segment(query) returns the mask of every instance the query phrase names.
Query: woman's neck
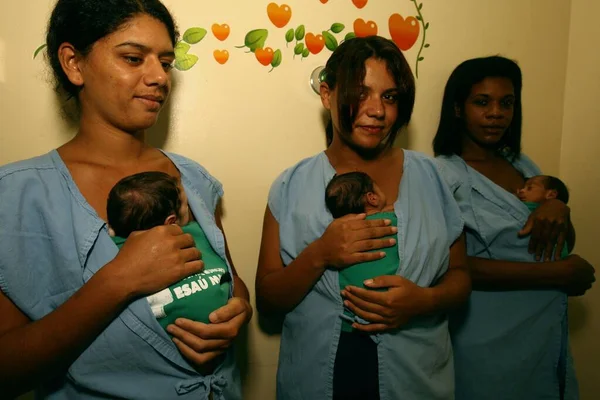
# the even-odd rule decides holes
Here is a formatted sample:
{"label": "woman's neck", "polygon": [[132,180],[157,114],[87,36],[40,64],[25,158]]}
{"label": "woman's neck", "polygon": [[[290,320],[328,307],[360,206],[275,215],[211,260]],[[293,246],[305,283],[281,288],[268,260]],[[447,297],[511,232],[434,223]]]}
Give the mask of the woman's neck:
{"label": "woman's neck", "polygon": [[469,138],[465,134],[463,137],[461,157],[466,161],[488,161],[493,160],[498,158],[497,152],[495,148],[486,148],[476,143]]}
{"label": "woman's neck", "polygon": [[88,162],[112,165],[121,165],[138,162],[150,147],[145,144],[144,140],[145,136],[145,132],[141,131],[134,133],[128,133],[107,124],[90,124],[82,120],[80,126],[79,130],[73,139],[59,148],[59,152],[67,154],[75,157],[84,156]]}
{"label": "woman's neck", "polygon": [[357,151],[345,143],[335,135],[331,144],[325,151],[325,152],[334,168],[366,169],[370,166],[378,164],[383,159],[391,153],[392,148],[388,147],[377,151],[372,154],[362,154]]}

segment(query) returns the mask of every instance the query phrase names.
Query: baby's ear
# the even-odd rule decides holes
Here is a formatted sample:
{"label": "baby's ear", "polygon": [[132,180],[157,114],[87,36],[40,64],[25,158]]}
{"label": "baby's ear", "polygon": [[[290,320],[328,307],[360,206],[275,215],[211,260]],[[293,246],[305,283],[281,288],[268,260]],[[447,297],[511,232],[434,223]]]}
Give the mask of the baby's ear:
{"label": "baby's ear", "polygon": [[108,229],[108,233],[110,237],[115,237],[116,235],[114,230],[109,226]]}
{"label": "baby's ear", "polygon": [[379,205],[379,196],[374,192],[367,192],[366,196],[365,194],[366,201],[370,206],[374,207],[378,207]]}
{"label": "baby's ear", "polygon": [[177,222],[177,216],[174,214],[170,214],[166,219],[164,223],[164,225],[169,225],[176,224]]}
{"label": "baby's ear", "polygon": [[558,192],[555,190],[547,190],[546,193],[546,197],[545,195],[546,200],[552,199],[556,199],[558,196]]}

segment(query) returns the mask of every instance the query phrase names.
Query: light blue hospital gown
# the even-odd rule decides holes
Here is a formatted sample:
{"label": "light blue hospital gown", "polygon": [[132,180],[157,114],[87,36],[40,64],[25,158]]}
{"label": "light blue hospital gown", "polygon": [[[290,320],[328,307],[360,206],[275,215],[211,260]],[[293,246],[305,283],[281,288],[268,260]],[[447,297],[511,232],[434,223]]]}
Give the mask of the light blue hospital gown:
{"label": "light blue hospital gown", "polygon": [[[559,399],[559,379],[564,379],[566,400],[578,399],[578,388],[568,347],[567,295],[559,290],[520,290],[516,291],[473,291],[467,305],[451,317],[451,331],[455,355],[457,400],[548,400]],[[517,233],[525,224],[530,214],[529,208],[514,195],[509,193],[469,166],[458,156],[436,158],[440,169],[460,207],[465,224],[468,256],[519,262],[535,262],[534,256],[528,253],[529,237],[519,238]],[[527,178],[541,174],[539,168],[523,154],[513,162],[513,166]]]}
{"label": "light blue hospital gown", "polygon": [[[105,223],[83,197],[57,151],[53,150],[48,154],[4,166],[0,170],[0,289],[30,319],[37,320],[52,312],[70,297],[101,268],[116,256],[118,249],[110,237]],[[122,398],[146,400],[185,399],[207,400],[211,391],[215,400],[241,399],[241,385],[232,350],[228,351],[225,361],[210,375],[202,376],[184,359],[166,332],[155,318],[145,296],[132,303],[106,327],[70,367],[66,375],[37,389],[37,396],[53,400]],[[222,193],[222,185],[198,164],[186,158],[172,154],[166,154],[179,170],[190,207],[215,251],[225,260],[225,244],[223,234],[215,224],[214,209]]]}
{"label": "light blue hospital gown", "polygon": [[[431,286],[442,277],[448,268],[449,248],[462,232],[463,225],[458,208],[437,170],[433,159],[418,153],[405,150],[404,171],[400,185],[399,196],[393,208],[398,218],[398,249],[401,262],[396,273],[423,287]],[[337,271],[327,270],[298,306],[286,315],[282,332],[277,380],[277,398],[281,400],[316,400],[332,398],[334,365],[341,327],[343,308]],[[372,335],[377,345],[379,369],[379,390],[381,400],[416,399],[454,399],[454,375],[451,346],[446,314],[436,314],[415,318],[400,330]],[[321,236],[333,219],[325,206],[325,188],[335,172],[324,152],[299,163],[283,172],[272,185],[268,205],[279,225],[280,253],[285,266],[290,264],[306,246]]]}

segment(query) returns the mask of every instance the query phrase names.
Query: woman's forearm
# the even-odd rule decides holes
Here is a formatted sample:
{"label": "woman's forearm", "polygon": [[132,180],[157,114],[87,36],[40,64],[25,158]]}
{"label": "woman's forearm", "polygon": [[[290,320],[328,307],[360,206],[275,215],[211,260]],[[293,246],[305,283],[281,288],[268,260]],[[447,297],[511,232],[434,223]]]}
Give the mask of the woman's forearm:
{"label": "woman's forearm", "polygon": [[513,290],[546,289],[561,287],[567,279],[567,270],[564,260],[545,262],[519,262],[499,260],[493,260],[476,257],[469,257],[469,263],[474,290]]}
{"label": "woman's forearm", "polygon": [[[70,298],[54,311],[39,320],[6,328],[0,338],[0,392],[9,398],[25,392],[57,375],[64,373],[79,356],[131,300],[127,288],[116,279],[108,277],[110,268],[104,267]],[[14,316],[21,312],[4,296],[2,303],[6,311]]]}
{"label": "woman's forearm", "polygon": [[437,285],[428,289],[430,301],[429,308],[426,312],[427,314],[443,312],[456,307],[466,301],[471,291],[471,279],[469,272],[466,268],[453,268],[447,272]]}
{"label": "woman's forearm", "polygon": [[324,273],[325,267],[318,256],[318,243],[314,242],[300,253],[296,259],[286,267],[277,269],[259,278],[256,283],[257,299],[257,308],[262,312],[268,312],[285,313],[291,310],[298,305]]}

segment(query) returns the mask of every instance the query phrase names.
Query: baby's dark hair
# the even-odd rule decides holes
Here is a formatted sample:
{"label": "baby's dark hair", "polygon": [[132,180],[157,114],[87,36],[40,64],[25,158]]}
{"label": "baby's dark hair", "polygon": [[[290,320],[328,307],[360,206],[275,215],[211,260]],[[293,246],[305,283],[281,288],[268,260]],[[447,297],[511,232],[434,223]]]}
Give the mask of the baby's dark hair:
{"label": "baby's dark hair", "polygon": [[544,187],[548,190],[555,190],[557,193],[557,199],[567,204],[569,199],[569,192],[564,182],[558,178],[553,176],[544,175],[543,177],[544,183]]}
{"label": "baby's dark hair", "polygon": [[361,172],[350,172],[338,175],[335,175],[326,187],[325,202],[327,207],[334,218],[338,218],[348,214],[357,214],[365,212],[366,199],[365,195],[370,192],[374,192],[374,182],[368,174]]}
{"label": "baby's dark hair", "polygon": [[167,217],[173,214],[178,215],[181,206],[180,191],[177,179],[163,172],[153,171],[139,173],[123,178],[110,191],[107,204],[107,211],[108,223],[117,236],[127,238],[133,231],[146,230],[163,224]]}

